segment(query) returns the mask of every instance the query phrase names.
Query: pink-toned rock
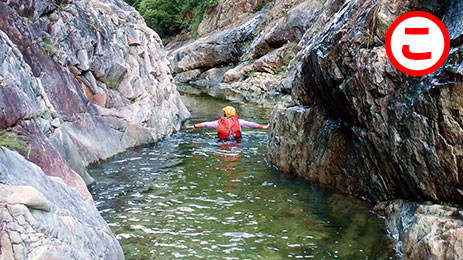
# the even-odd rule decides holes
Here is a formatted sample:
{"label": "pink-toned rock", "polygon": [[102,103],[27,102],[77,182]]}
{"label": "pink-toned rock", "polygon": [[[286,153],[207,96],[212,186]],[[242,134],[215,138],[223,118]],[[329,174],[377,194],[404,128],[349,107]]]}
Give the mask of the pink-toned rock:
{"label": "pink-toned rock", "polygon": [[98,93],[94,95],[93,96],[94,104],[95,104],[102,107],[106,107],[107,97],[107,95],[103,93]]}
{"label": "pink-toned rock", "polygon": [[287,48],[283,47],[278,49],[277,49],[270,52],[258,59],[254,62],[256,70],[260,72],[265,72],[269,73],[274,74],[280,71],[285,64],[284,63],[284,57],[286,53],[287,49]]}

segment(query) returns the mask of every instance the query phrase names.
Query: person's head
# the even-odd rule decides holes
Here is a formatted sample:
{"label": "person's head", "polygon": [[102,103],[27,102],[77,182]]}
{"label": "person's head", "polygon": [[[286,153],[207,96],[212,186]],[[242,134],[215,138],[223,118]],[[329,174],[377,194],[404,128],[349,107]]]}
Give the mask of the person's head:
{"label": "person's head", "polygon": [[234,107],[228,106],[226,107],[225,107],[221,110],[224,112],[224,116],[227,117],[231,117],[236,115],[236,109]]}

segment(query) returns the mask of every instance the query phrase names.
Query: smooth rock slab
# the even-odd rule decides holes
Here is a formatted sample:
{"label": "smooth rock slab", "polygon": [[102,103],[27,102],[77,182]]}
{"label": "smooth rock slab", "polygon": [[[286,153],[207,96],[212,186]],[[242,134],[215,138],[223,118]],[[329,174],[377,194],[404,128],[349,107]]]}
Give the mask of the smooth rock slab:
{"label": "smooth rock slab", "polygon": [[17,259],[71,259],[75,260],[94,259],[124,259],[122,249],[106,223],[100,215],[96,208],[82,199],[77,191],[56,178],[48,177],[40,168],[24,159],[20,154],[0,147],[0,179],[1,183],[0,188],[0,259],[4,260]]}
{"label": "smooth rock slab", "polygon": [[28,208],[41,210],[49,212],[51,209],[50,201],[47,200],[45,196],[34,188],[30,186],[11,186],[0,184],[0,203],[11,204],[25,204]]}

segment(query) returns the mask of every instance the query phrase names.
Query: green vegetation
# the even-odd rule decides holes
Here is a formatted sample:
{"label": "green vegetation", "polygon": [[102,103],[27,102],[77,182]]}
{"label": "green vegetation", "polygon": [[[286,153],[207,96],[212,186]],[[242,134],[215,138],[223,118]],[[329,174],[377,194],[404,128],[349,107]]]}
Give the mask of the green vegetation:
{"label": "green vegetation", "polygon": [[0,130],[0,146],[14,149],[25,152],[29,149],[29,145],[25,142],[19,134],[5,130]]}
{"label": "green vegetation", "polygon": [[283,59],[283,63],[286,65],[288,65],[293,58],[294,58],[297,53],[298,49],[297,43],[293,42],[289,42],[287,46],[287,50],[284,55]]}
{"label": "green vegetation", "polygon": [[368,30],[364,30],[363,33],[364,39],[365,37],[365,42],[363,43],[365,43],[367,48],[369,48],[372,44],[373,46],[374,40],[374,34],[370,33],[370,31]]}
{"label": "green vegetation", "polygon": [[58,10],[60,13],[64,11],[65,7],[69,4],[68,3],[67,1],[61,1],[58,6]]}
{"label": "green vegetation", "polygon": [[286,52],[284,53],[283,60],[283,65],[279,74],[280,75],[284,77],[285,77],[288,75],[289,71],[289,65],[291,61],[295,56],[297,54],[298,48],[297,43],[291,42],[289,43],[288,43]]}
{"label": "green vegetation", "polygon": [[116,89],[117,89],[120,83],[120,80],[118,78],[114,77],[108,77],[106,80],[106,84],[109,88]]}
{"label": "green vegetation", "polygon": [[56,54],[57,53],[57,49],[54,45],[54,43],[50,40],[44,40],[43,45],[43,46],[45,50],[48,54],[50,57]]}
{"label": "green vegetation", "polygon": [[287,77],[289,73],[289,66],[287,65],[285,66],[283,66],[278,74],[279,75],[283,77]]}
{"label": "green vegetation", "polygon": [[194,37],[197,36],[197,31],[200,24],[206,11],[210,8],[217,6],[219,0],[124,0],[128,3],[136,8],[144,18],[147,24],[163,37],[171,36],[179,33],[183,30],[188,30]]}
{"label": "green vegetation", "polygon": [[96,31],[100,30],[102,27],[101,23],[96,19],[92,19],[90,24],[92,28]]}

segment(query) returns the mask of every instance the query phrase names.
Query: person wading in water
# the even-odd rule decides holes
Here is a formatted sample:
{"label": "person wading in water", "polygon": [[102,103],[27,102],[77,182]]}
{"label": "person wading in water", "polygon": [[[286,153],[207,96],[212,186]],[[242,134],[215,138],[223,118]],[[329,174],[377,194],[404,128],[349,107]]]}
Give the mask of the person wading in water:
{"label": "person wading in water", "polygon": [[264,126],[257,123],[247,121],[239,119],[235,107],[228,106],[223,108],[224,116],[218,120],[209,122],[205,122],[197,124],[190,126],[186,126],[187,129],[193,130],[197,128],[217,128],[218,137],[220,140],[235,139],[241,139],[241,127],[245,128],[262,129],[266,130],[269,129],[269,125]]}

